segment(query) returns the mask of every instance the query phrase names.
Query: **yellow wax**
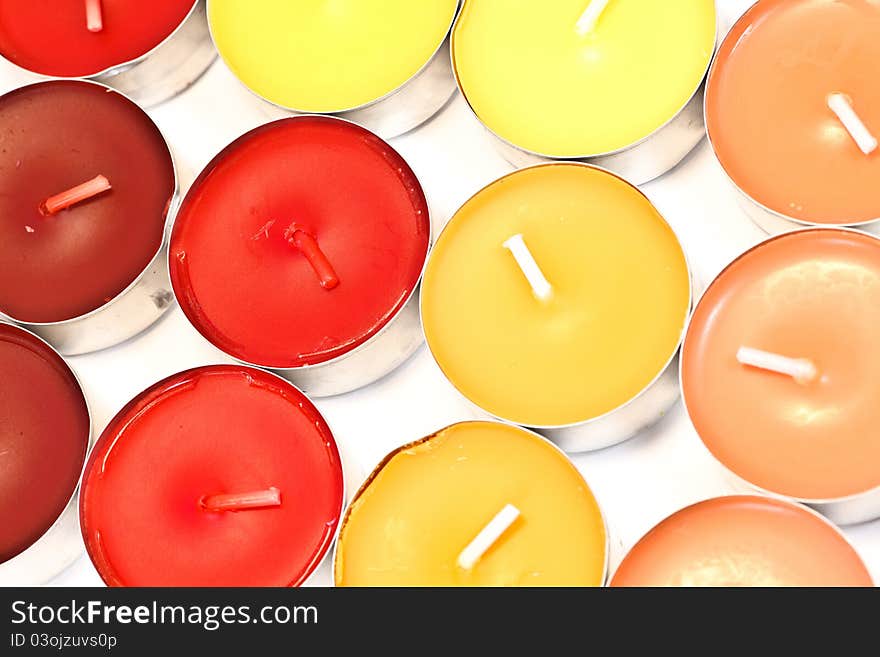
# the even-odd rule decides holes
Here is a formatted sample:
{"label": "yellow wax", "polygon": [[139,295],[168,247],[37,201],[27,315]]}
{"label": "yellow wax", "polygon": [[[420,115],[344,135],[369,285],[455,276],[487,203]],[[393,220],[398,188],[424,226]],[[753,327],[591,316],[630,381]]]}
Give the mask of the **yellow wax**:
{"label": "yellow wax", "polygon": [[309,112],[331,112],[354,108],[380,98],[400,86],[425,65],[446,37],[456,11],[457,0],[210,0],[208,16],[212,34],[220,55],[237,77],[257,94],[278,105]]}
{"label": "yellow wax", "polygon": [[714,47],[716,25],[714,0],[611,0],[591,32],[581,35],[574,27],[591,0],[466,0],[452,39],[455,69],[466,97],[480,119],[497,135],[527,150],[555,157],[572,157],[607,153],[638,142],[671,119],[697,90],[708,67]]}
{"label": "yellow wax", "polygon": [[[603,584],[606,561],[606,533],[598,504],[578,471],[558,449],[528,431],[496,422],[467,422],[454,425],[390,454],[352,502],[341,527],[334,567],[337,586],[597,586]],[[507,503],[517,508],[521,514],[469,570],[457,565],[458,555]]]}
{"label": "yellow wax", "polygon": [[[498,417],[529,426],[563,425],[595,418],[629,401],[659,374],[678,348],[690,303],[689,275],[683,251],[672,230],[652,205],[635,187],[600,169],[581,164],[561,163],[523,169],[496,181],[471,198],[451,219],[431,253],[422,286],[422,316],[428,345],[443,372],[466,397]],[[554,291],[549,300],[538,300],[510,252],[501,244],[519,232]]]}

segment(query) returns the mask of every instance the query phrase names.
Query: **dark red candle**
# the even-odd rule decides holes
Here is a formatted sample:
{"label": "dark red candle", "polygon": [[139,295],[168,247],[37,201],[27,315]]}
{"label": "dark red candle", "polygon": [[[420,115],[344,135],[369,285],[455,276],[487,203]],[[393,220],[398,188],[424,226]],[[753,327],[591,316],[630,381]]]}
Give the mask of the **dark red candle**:
{"label": "dark red candle", "polygon": [[285,586],[301,584],[320,562],[335,534],[343,502],[343,477],[337,448],[329,428],[311,402],[293,386],[272,374],[245,366],[209,366],[182,372],[155,384],[126,406],[111,421],[96,444],[84,475],[80,506],[81,525],[87,549],[101,577],[108,585],[153,586]]}
{"label": "dark red candle", "polygon": [[[195,4],[194,0],[99,0],[0,0],[0,54],[19,66],[44,75],[87,77],[144,55],[165,40],[184,20]],[[95,8],[99,17],[98,21],[94,20]]]}
{"label": "dark red candle", "polygon": [[[50,81],[23,87],[0,97],[0,269],[0,311],[17,320],[28,322],[53,322],[73,318],[94,310],[115,297],[139,276],[161,247],[166,214],[176,187],[174,169],[168,147],[155,125],[141,109],[121,95],[101,85],[80,81]],[[64,207],[45,203],[53,198],[57,203],[65,193],[89,183],[85,198]],[[105,187],[97,177],[106,178]]]}
{"label": "dark red candle", "polygon": [[429,244],[429,219],[424,193],[410,168],[389,145],[359,126],[335,118],[308,116],[280,120],[255,129],[232,143],[207,166],[190,190],[177,217],[171,239],[171,274],[175,292],[186,315],[203,335],[227,353],[250,363],[280,368],[322,363],[353,349],[380,331],[408,299],[420,277]]}
{"label": "dark red candle", "polygon": [[57,353],[36,336],[20,328],[0,323],[0,562],[4,562],[25,550],[51,527],[67,505],[77,485],[87,451],[90,434],[90,419],[84,396],[73,373]]}

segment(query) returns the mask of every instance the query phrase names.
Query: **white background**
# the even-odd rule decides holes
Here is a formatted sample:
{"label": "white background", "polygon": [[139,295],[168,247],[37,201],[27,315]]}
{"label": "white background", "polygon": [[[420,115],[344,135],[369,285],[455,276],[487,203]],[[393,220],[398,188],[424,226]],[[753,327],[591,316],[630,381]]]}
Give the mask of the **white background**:
{"label": "white background", "polygon": [[[740,491],[703,448],[679,402],[660,424],[620,445],[597,452],[572,456],[597,497],[610,527],[612,571],[639,537],[664,517],[688,504],[717,495]],[[423,346],[409,361],[386,378],[357,392],[315,401],[334,432],[342,453],[349,495],[387,451],[457,421],[482,417],[447,383]],[[738,207],[735,196],[705,140],[676,169],[642,188],[679,234],[692,267],[698,293],[736,255],[765,236]],[[91,407],[96,435],[130,398],[159,379],[189,367],[231,361],[197,334],[176,306],[150,329],[120,346],[69,360],[82,382]],[[490,139],[471,114],[460,96],[456,96],[431,122],[391,143],[411,164],[427,192],[436,233],[465,200],[484,185],[513,169],[494,150]],[[176,98],[149,111],[169,141],[179,166],[184,189],[212,156],[240,134],[276,116],[247,92],[218,60],[194,86]],[[880,582],[880,521],[844,529]],[[59,585],[102,585],[86,553],[51,583]],[[4,62],[0,66],[0,93],[36,79]],[[751,2],[747,0],[718,0],[722,33]],[[328,559],[308,582],[319,586],[332,584]]]}

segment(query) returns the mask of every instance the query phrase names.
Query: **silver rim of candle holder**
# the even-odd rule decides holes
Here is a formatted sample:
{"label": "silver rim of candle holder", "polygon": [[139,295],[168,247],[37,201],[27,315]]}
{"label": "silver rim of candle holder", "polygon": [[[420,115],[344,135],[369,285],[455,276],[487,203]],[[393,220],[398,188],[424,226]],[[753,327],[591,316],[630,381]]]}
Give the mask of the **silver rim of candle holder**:
{"label": "silver rim of candle holder", "polygon": [[77,481],[63,510],[56,519],[39,538],[24,550],[5,562],[0,562],[0,586],[33,586],[46,584],[65,570],[81,556],[85,548],[82,543],[78,520],[78,497],[84,471],[95,442],[93,415],[81,381],[77,375],[57,349],[35,333],[13,323],[0,319],[0,325],[6,324],[15,328],[43,343],[65,366],[78,387],[83,398],[89,420],[87,445]]}
{"label": "silver rim of candle holder", "polygon": [[182,92],[198,80],[215,59],[216,53],[208,31],[206,7],[206,0],[195,0],[190,11],[177,27],[159,44],[139,57],[107,68],[94,74],[81,76],[50,76],[26,69],[0,55],[15,67],[47,80],[56,79],[96,81],[111,87],[133,100],[143,107],[152,107]]}
{"label": "silver rim of candle holder", "polygon": [[426,442],[445,431],[464,424],[482,423],[495,424],[509,426],[522,431],[538,439],[551,447],[576,471],[595,501],[602,522],[605,536],[604,555],[604,562],[599,587],[607,586],[609,580],[609,566],[611,543],[608,524],[603,508],[594,490],[587,481],[568,455],[556,444],[545,436],[530,429],[504,420],[491,419],[489,420],[470,420],[460,421],[443,427],[427,435],[393,449],[387,453],[371,471],[358,488],[351,500],[344,509],[338,524],[336,538],[332,552],[331,572],[332,586],[337,587],[336,576],[337,553],[339,546],[339,537],[344,526],[348,520],[352,507],[358,499],[370,486],[381,471],[398,453]]}
{"label": "silver rim of candle holder", "polygon": [[[457,0],[457,6],[444,37],[428,60],[407,80],[399,86],[376,99],[353,107],[324,112],[305,111],[279,104],[264,97],[245,83],[233,72],[236,78],[244,88],[268,107],[293,115],[321,115],[341,118],[362,126],[386,140],[402,135],[420,126],[440,111],[452,97],[456,89],[449,54],[449,36],[461,6],[461,0]],[[216,48],[221,59],[232,72],[232,67],[227,61],[220,49]],[[211,42],[216,46],[216,39],[211,31]]]}
{"label": "silver rim of candle holder", "polygon": [[[250,362],[228,353],[205,336],[186,312],[187,304],[181,303],[177,291],[170,287],[188,322],[203,338],[241,364],[270,371],[286,379],[311,397],[326,397],[350,392],[374,382],[391,373],[411,357],[424,341],[419,316],[420,286],[432,245],[433,223],[429,207],[426,213],[427,246],[420,271],[412,290],[398,309],[374,335],[353,349],[321,363],[286,368]],[[405,158],[385,140],[363,126],[342,117],[322,114],[303,114],[287,117],[259,126],[253,130],[260,130],[279,122],[311,118],[343,122],[371,133],[379,139],[407,165],[424,198],[424,193],[421,183]],[[190,187],[190,191],[197,189],[203,178],[238,141],[249,135],[251,130],[229,143],[204,167]],[[177,217],[176,213],[169,226],[164,269],[170,272],[170,240]],[[178,211],[183,205],[185,200],[178,205]]]}
{"label": "silver rim of candle holder", "polygon": [[[746,192],[736,181],[724,165],[713,140],[708,121],[706,121],[706,136],[715,161],[734,191],[738,204],[754,223],[770,236],[801,229],[818,228],[857,228],[864,232],[880,235],[880,217],[856,222],[833,223],[812,221],[795,218],[768,207]],[[723,47],[727,39],[732,37],[739,27],[752,19],[751,12],[764,3],[757,0],[733,25],[716,51],[716,55]],[[713,60],[706,78],[705,87],[708,88],[718,66],[717,55]],[[709,115],[707,99],[709,94],[704,94],[703,103],[704,117]]]}
{"label": "silver rim of candle holder", "polygon": [[[523,425],[507,418],[499,417],[470,400],[446,373],[440,365],[424,333],[424,323],[421,328],[430,356],[445,378],[472,407],[501,421],[533,430],[554,442],[564,451],[573,453],[603,449],[623,442],[661,421],[679,398],[678,363],[680,350],[684,337],[689,315],[693,307],[694,289],[692,270],[681,239],[660,211],[641,189],[618,174],[593,164],[573,161],[555,161],[522,168],[495,179],[483,187],[461,204],[445,227],[444,232],[461,209],[490,187],[509,177],[530,169],[557,166],[580,166],[603,172],[625,183],[645,199],[669,229],[681,250],[688,275],[688,303],[679,338],[666,363],[648,384],[629,400],[601,415],[581,421],[562,425]],[[437,243],[442,237],[442,230]]]}
{"label": "silver rim of candle holder", "polygon": [[637,185],[645,184],[665,174],[677,165],[699,144],[706,132],[704,118],[704,95],[707,78],[719,41],[718,34],[720,27],[718,19],[716,1],[716,22],[713,52],[695,89],[676,113],[652,132],[633,143],[611,151],[580,156],[562,157],[547,155],[521,147],[502,137],[492,130],[479,116],[469,100],[459,77],[454,54],[455,33],[464,12],[460,11],[452,30],[450,53],[455,83],[472,115],[483,127],[490,136],[493,144],[505,160],[515,167],[524,168],[535,164],[561,162],[579,162],[605,169]]}
{"label": "silver rim of candle holder", "polygon": [[748,493],[719,495],[694,502],[678,509],[667,515],[644,532],[627,551],[620,563],[609,578],[609,583],[613,581],[614,577],[625,559],[639,544],[646,537],[658,527],[678,514],[697,505],[717,500],[722,500],[730,498],[767,498],[785,503],[807,512],[830,528],[850,547],[868,574],[870,581],[874,581],[873,575],[856,547],[837,525],[815,509],[794,500],[773,495]]}
{"label": "silver rim of candle holder", "polygon": [[810,507],[834,523],[848,525],[860,523],[880,518],[880,484],[863,491],[843,496],[831,498],[807,498],[779,493],[761,487],[745,479],[718,458],[705,442],[694,424],[692,415],[688,407],[683,378],[684,348],[690,329],[691,323],[702,299],[722,275],[743,258],[766,244],[793,234],[820,231],[841,231],[871,238],[880,242],[880,237],[854,228],[839,226],[814,226],[792,230],[767,237],[739,254],[718,273],[706,287],[694,310],[691,314],[684,334],[679,365],[679,380],[682,403],[689,421],[699,439],[699,443],[712,458],[732,480],[747,490],[751,490],[768,497],[796,503]]}
{"label": "silver rim of candle holder", "polygon": [[85,354],[116,345],[146,330],[166,312],[174,300],[168,270],[167,253],[169,230],[180,201],[180,186],[177,166],[168,142],[156,124],[137,103],[123,93],[100,82],[86,79],[53,78],[20,87],[7,93],[11,94],[30,86],[60,83],[90,84],[116,93],[139,109],[144,118],[157,132],[165,145],[172,167],[174,186],[169,202],[160,247],[147,265],[129,285],[108,302],[85,314],[65,320],[50,322],[30,322],[19,320],[0,311],[0,319],[26,328],[52,344],[62,355],[69,356]]}

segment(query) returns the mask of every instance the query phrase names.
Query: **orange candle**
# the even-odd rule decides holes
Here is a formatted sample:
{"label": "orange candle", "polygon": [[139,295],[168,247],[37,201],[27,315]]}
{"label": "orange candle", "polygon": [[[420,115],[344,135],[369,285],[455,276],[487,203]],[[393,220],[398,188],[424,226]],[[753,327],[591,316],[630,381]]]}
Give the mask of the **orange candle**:
{"label": "orange candle", "polygon": [[719,461],[748,482],[771,492],[818,503],[871,492],[876,498],[880,485],[880,441],[876,440],[880,417],[880,341],[876,338],[880,319],[880,239],[853,230],[827,227],[791,232],[765,241],[736,259],[710,285],[696,308],[683,344],[681,378],[684,402],[699,436]]}
{"label": "orange candle", "polygon": [[630,550],[613,577],[611,586],[873,586],[872,579],[860,557],[839,531],[831,523],[807,508],[779,500],[756,496],[730,496],[707,500],[688,507],[668,517],[652,529]]}
{"label": "orange candle", "polygon": [[766,208],[801,222],[825,224],[856,224],[880,218],[880,152],[875,145],[880,134],[880,85],[876,84],[880,60],[880,4],[871,0],[838,0],[834,2],[804,2],[800,0],[760,0],[739,20],[720,47],[709,78],[706,95],[706,115],[708,135],[723,168],[742,191]]}

